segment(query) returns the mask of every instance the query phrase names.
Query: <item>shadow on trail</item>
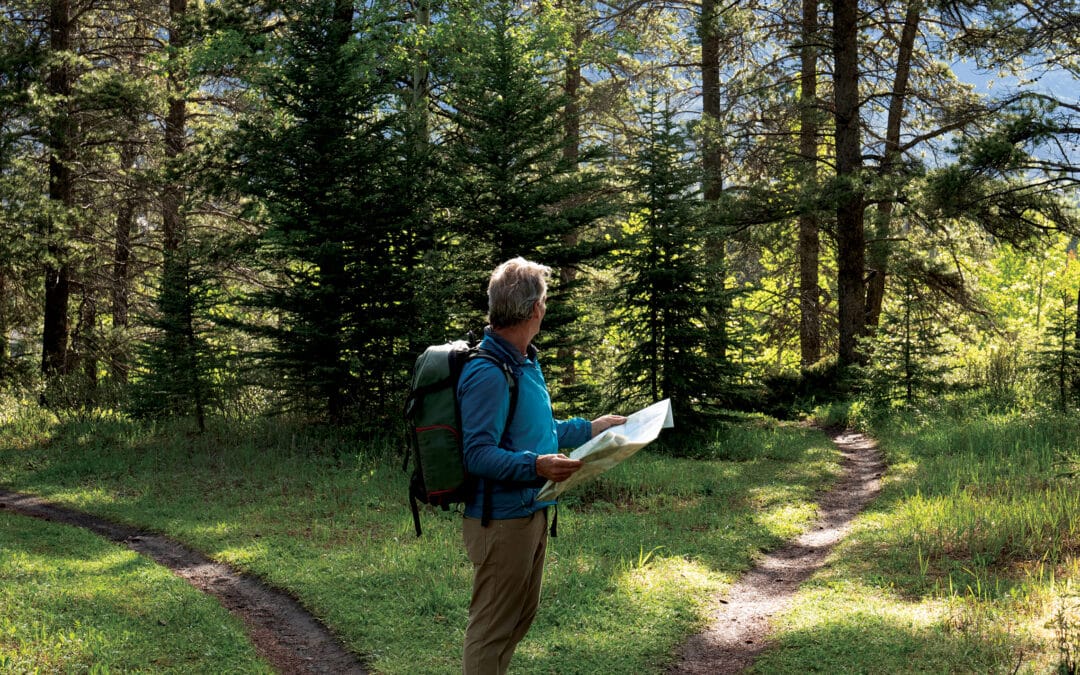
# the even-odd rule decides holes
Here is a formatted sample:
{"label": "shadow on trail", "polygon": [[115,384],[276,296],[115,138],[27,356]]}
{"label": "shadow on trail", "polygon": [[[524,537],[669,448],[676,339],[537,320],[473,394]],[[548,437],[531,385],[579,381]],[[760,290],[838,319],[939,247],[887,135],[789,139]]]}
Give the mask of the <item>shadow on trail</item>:
{"label": "shadow on trail", "polygon": [[49,503],[33,496],[0,489],[0,507],[22,515],[84,528],[151,558],[174,572],[200,590],[216,597],[224,607],[242,619],[257,650],[279,671],[291,673],[367,673],[356,656],[344,649],[333,635],[292,597],[220,563],[215,562],[169,538],[103,519],[83,512]]}
{"label": "shadow on trail", "polygon": [[786,607],[802,583],[823,566],[828,553],[847,533],[853,518],[879,494],[881,487],[880,478],[885,468],[883,457],[872,440],[858,433],[834,432],[831,437],[842,453],[843,477],[819,501],[820,514],[817,523],[793,542],[767,555],[731,588],[726,598],[717,598],[713,608],[710,628],[690,639],[681,652],[681,660],[670,669],[669,673],[736,673],[749,667],[766,646],[770,630],[770,617]]}

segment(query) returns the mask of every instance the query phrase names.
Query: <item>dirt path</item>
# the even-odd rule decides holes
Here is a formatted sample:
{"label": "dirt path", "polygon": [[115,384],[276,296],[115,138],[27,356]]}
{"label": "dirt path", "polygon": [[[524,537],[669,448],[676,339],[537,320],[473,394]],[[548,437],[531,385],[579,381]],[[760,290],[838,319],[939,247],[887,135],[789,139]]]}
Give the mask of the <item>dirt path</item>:
{"label": "dirt path", "polygon": [[847,534],[851,521],[880,491],[880,479],[885,467],[882,456],[872,439],[856,433],[836,432],[831,437],[842,453],[843,475],[838,483],[820,499],[820,518],[810,530],[788,545],[769,554],[735,584],[724,598],[717,598],[711,611],[710,627],[704,632],[693,637],[683,648],[680,661],[667,672],[675,674],[706,674],[737,673],[747,668],[768,645],[770,617],[786,608],[799,586],[823,565],[831,548]]}
{"label": "dirt path", "polygon": [[85,528],[153,559],[189,582],[196,588],[217,598],[222,605],[243,621],[258,652],[281,673],[365,674],[365,670],[357,657],[342,646],[335,636],[292,597],[284,592],[270,588],[257,580],[216,562],[166,537],[115,523],[72,509],[52,504],[36,497],[0,489],[0,507],[23,515]]}

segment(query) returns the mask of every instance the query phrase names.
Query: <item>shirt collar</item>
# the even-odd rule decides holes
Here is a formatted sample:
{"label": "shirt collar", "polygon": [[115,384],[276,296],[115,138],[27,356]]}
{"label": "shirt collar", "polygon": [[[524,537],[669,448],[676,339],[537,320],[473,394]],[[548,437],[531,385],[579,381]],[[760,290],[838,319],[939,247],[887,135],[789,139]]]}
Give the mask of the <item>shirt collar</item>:
{"label": "shirt collar", "polygon": [[527,348],[527,352],[524,357],[516,347],[498,333],[489,325],[484,328],[485,340],[490,340],[494,345],[498,349],[511,359],[516,363],[520,364],[524,363],[527,359],[535,361],[538,354],[538,350],[534,345],[530,343]]}

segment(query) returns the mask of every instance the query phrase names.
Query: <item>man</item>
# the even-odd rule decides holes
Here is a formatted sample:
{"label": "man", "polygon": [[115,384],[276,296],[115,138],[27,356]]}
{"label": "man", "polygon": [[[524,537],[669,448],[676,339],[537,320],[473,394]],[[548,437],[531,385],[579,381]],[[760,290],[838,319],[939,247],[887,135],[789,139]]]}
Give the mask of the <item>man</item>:
{"label": "man", "polygon": [[[476,489],[466,505],[463,532],[466,549],[475,570],[464,648],[463,668],[466,675],[505,674],[516,646],[526,633],[538,608],[547,538],[547,507],[554,502],[536,502],[536,494],[546,480],[563,481],[580,468],[582,462],[557,454],[560,448],[574,448],[610,427],[625,422],[625,417],[609,414],[590,422],[583,418],[555,421],[545,382],[531,340],[538,334],[546,309],[546,289],[551,269],[518,257],[497,267],[488,285],[489,321],[481,347],[513,368],[518,390],[515,412],[507,425],[510,403],[507,379],[500,366],[486,359],[473,359],[466,365],[458,384],[466,468],[477,479]],[[484,524],[484,500],[488,500],[490,521]]]}

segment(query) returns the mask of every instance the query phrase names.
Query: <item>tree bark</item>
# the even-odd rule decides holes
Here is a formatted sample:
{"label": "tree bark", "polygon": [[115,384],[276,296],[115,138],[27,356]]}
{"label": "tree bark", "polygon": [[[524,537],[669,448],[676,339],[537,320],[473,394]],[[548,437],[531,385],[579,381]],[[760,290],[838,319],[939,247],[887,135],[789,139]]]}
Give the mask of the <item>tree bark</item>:
{"label": "tree bark", "polygon": [[10,347],[9,344],[7,320],[7,278],[2,269],[0,269],[0,385],[6,384],[7,379],[9,375],[9,364],[10,360],[9,351]]}
{"label": "tree bark", "polygon": [[865,256],[864,201],[863,188],[859,185],[861,165],[858,47],[858,0],[833,0],[833,31],[834,67],[836,167],[839,191],[837,213],[839,361],[842,366],[859,362],[857,341],[864,331],[865,306],[864,267]]}
{"label": "tree bark", "polygon": [[[818,215],[816,211],[801,214],[799,218],[798,252],[800,275],[800,354],[802,367],[806,368],[821,359],[821,338],[819,270],[820,237]],[[817,60],[818,18],[818,0],[802,0],[802,33],[800,97],[800,152],[805,168],[805,180],[812,186],[817,183],[818,143]]]}
{"label": "tree bark", "polygon": [[[114,250],[112,270],[111,299],[111,311],[113,328],[119,339],[123,340],[129,324],[130,286],[131,235],[135,220],[136,200],[132,194],[125,194],[118,206],[114,232]],[[112,379],[119,384],[127,384],[129,371],[128,354],[120,345],[113,344],[108,359]],[[121,148],[120,163],[122,170],[129,171],[134,167],[137,151],[133,143],[124,143]]]}
{"label": "tree bark", "polygon": [[[896,171],[900,157],[900,138],[904,105],[906,101],[912,56],[920,18],[920,4],[917,0],[908,7],[898,50],[897,66],[887,119],[884,156],[880,169],[880,176],[887,177]],[[878,207],[874,223],[874,233],[868,248],[868,265],[870,273],[867,289],[865,320],[867,327],[874,328],[879,325],[885,291],[891,248],[889,241],[892,234],[892,223],[895,204],[894,200],[887,200]]]}
{"label": "tree bark", "polygon": [[[189,380],[187,384],[191,388],[185,393],[191,395],[197,424],[200,431],[205,431],[205,397],[199,365],[191,293],[191,265],[188,253],[184,249],[188,234],[188,225],[183,206],[186,196],[184,173],[179,166],[186,149],[186,83],[180,64],[170,63],[167,86],[167,108],[164,133],[165,157],[167,177],[162,193],[163,250],[162,294],[170,297],[163,304],[166,311],[174,314],[166,318],[166,330],[176,332],[167,338],[166,343],[176,346],[185,353],[176,355],[188,372],[175,371],[175,375]],[[188,8],[188,0],[169,0],[169,45],[173,54],[179,54],[187,47],[187,32],[183,26]]]}
{"label": "tree bark", "polygon": [[[565,62],[564,92],[566,97],[563,119],[563,131],[564,135],[563,156],[568,164],[576,168],[579,162],[580,150],[580,114],[579,87],[581,79],[581,66],[578,56],[585,37],[581,26],[575,25],[572,50]],[[560,346],[557,353],[558,362],[563,365],[560,381],[563,386],[570,387],[576,383],[576,350],[571,346]],[[562,288],[569,288],[576,279],[577,273],[575,269],[565,265],[560,268],[559,273]],[[579,237],[578,232],[570,232],[564,236],[563,242],[568,248],[578,245]]]}
{"label": "tree bark", "polygon": [[[184,197],[184,187],[182,181],[177,179],[177,164],[185,149],[186,100],[183,88],[183,79],[178,66],[172,66],[168,74],[168,97],[164,131],[165,155],[168,174],[162,194],[163,244],[166,265],[170,265],[170,258],[174,258],[186,233],[186,223],[181,207]],[[184,32],[179,28],[187,9],[187,0],[170,0],[170,14],[169,45],[174,50],[182,50],[186,45]]]}
{"label": "tree bark", "polygon": [[77,129],[70,102],[74,74],[66,54],[71,49],[73,29],[69,0],[51,0],[49,16],[49,38],[50,52],[57,58],[49,73],[46,84],[49,95],[56,98],[58,107],[51,122],[48,135],[49,155],[49,199],[60,206],[59,224],[50,219],[46,227],[48,260],[44,272],[44,315],[42,349],[42,373],[47,377],[67,372],[68,362],[70,282],[71,273],[66,238],[71,235],[71,211],[74,206],[74,183],[72,167],[75,155]]}
{"label": "tree bark", "polygon": [[[720,58],[719,7],[716,0],[702,0],[699,33],[701,45],[702,110],[703,120],[703,149],[702,158],[703,180],[703,197],[710,213],[714,213],[723,192],[722,168],[723,162],[723,149],[719,139],[721,112],[720,83]],[[717,289],[716,300],[710,303],[708,315],[711,338],[711,355],[720,360],[726,360],[727,340],[726,324],[727,312],[724,291],[726,260],[726,240],[720,233],[715,231],[709,234],[706,247],[709,262],[717,272],[713,287]]]}

